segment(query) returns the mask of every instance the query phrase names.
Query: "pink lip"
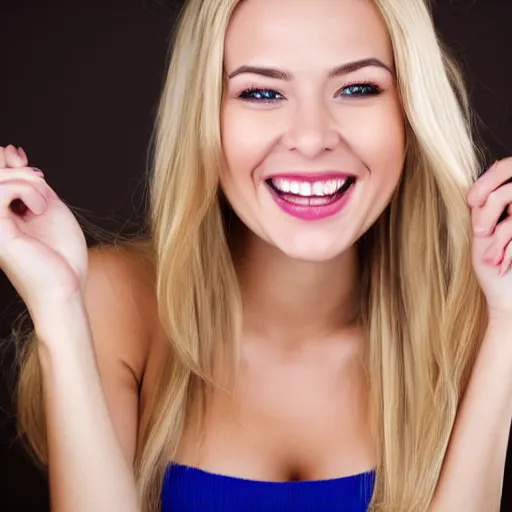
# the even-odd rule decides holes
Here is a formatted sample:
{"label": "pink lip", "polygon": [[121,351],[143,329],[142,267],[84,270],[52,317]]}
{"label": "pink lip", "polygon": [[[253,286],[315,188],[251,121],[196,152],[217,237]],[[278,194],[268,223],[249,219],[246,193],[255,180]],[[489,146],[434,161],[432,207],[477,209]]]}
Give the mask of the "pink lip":
{"label": "pink lip", "polygon": [[267,176],[265,179],[284,179],[293,181],[308,182],[324,181],[336,179],[347,179],[353,177],[357,177],[353,174],[338,172],[334,172],[311,173],[300,173],[290,174],[284,173]]}
{"label": "pink lip", "polygon": [[341,211],[348,202],[352,194],[355,184],[354,184],[340,197],[331,203],[324,205],[309,206],[296,204],[289,202],[284,199],[267,184],[267,187],[270,192],[272,197],[278,206],[286,213],[302,220],[311,221],[320,220],[334,215]]}

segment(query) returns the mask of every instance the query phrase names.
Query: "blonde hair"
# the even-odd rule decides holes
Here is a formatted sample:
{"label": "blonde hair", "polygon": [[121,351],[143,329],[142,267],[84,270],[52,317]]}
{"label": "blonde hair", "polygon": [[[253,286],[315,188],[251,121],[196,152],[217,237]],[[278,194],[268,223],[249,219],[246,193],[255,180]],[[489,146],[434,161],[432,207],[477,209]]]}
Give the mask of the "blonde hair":
{"label": "blonde hair", "polygon": [[[366,361],[379,454],[372,508],[379,511],[426,512],[436,487],[460,398],[465,388],[485,326],[484,301],[472,270],[470,255],[470,222],[465,193],[477,175],[478,162],[471,134],[466,97],[459,72],[441,48],[425,0],[374,0],[388,27],[394,49],[398,83],[407,123],[407,152],[403,178],[387,210],[361,241],[363,302],[361,320],[367,335]],[[159,511],[162,481],[169,459],[175,454],[189,405],[205,393],[213,377],[214,356],[221,352],[236,360],[236,342],[240,331],[241,301],[219,199],[219,170],[223,164],[219,123],[223,84],[223,44],[230,17],[240,0],[189,0],[180,18],[158,117],[151,195],[152,244],[155,251],[159,313],[171,345],[153,402],[141,419],[135,469],[145,512]],[[19,386],[20,424],[38,455],[44,457],[44,424],[40,402],[40,381],[34,349],[24,363]]]}

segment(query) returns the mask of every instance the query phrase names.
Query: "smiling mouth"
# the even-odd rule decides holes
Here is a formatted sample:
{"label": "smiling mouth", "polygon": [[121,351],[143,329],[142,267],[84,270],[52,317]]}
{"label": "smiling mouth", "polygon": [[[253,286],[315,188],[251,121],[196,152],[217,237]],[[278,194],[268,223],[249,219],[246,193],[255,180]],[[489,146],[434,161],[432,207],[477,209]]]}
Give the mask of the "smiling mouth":
{"label": "smiling mouth", "polygon": [[347,176],[342,178],[314,181],[306,181],[290,180],[283,178],[270,178],[265,181],[268,186],[280,199],[289,203],[304,207],[313,206],[325,206],[338,201],[349,191],[356,181],[355,176]]}

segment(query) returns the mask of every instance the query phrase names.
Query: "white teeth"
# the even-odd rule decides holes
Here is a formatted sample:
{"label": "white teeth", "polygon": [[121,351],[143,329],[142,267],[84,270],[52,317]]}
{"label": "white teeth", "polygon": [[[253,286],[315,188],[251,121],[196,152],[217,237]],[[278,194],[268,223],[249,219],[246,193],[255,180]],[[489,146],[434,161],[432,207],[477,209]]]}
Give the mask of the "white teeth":
{"label": "white teeth", "polygon": [[324,184],[321,182],[315,182],[313,185],[313,195],[318,196],[322,196],[323,194],[324,188]]}
{"label": "white teeth", "polygon": [[307,197],[319,197],[332,195],[344,185],[345,181],[344,179],[338,179],[313,182],[314,183],[301,181],[288,180],[281,178],[272,179],[272,183],[275,188],[284,193],[290,193],[298,196]]}
{"label": "white teeth", "polygon": [[294,194],[298,195],[300,188],[300,183],[295,181],[292,181],[290,185],[290,191],[293,195]]}
{"label": "white teeth", "polygon": [[305,182],[300,184],[299,195],[307,197],[312,195],[311,192],[311,185],[309,182]]}

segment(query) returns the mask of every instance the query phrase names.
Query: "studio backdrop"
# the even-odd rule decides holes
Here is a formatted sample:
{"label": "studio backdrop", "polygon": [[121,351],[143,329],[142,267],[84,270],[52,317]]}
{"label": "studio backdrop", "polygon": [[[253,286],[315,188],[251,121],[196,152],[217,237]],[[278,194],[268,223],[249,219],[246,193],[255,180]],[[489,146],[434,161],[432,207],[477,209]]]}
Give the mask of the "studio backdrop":
{"label": "studio backdrop", "polygon": [[[140,226],[144,209],[148,148],[169,48],[169,40],[180,2],[169,0],[73,0],[3,0],[0,5],[0,145],[15,144],[24,147],[32,164],[44,170],[47,180],[64,200],[103,228],[130,231]],[[512,155],[512,0],[436,0],[435,19],[444,40],[462,66],[469,87],[471,102],[477,113],[479,131],[489,160]],[[12,323],[22,308],[3,273],[0,277],[0,337],[4,339],[0,353],[2,376],[0,383],[0,511],[5,512],[49,511],[45,478],[27,456],[16,438],[12,402],[14,376],[12,368],[13,351],[8,339]],[[502,511],[512,511],[512,465],[509,457]]]}

